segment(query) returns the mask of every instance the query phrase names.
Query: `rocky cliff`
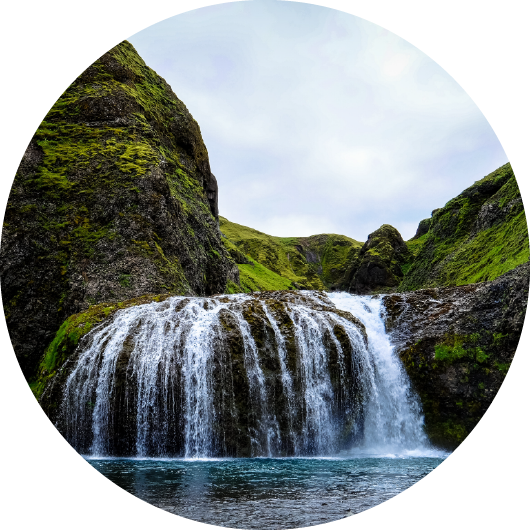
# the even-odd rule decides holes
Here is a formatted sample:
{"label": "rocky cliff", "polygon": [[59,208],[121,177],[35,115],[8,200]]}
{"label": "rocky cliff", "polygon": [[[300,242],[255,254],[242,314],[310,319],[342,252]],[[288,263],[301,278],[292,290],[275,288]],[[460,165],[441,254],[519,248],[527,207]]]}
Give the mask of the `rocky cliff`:
{"label": "rocky cliff", "polygon": [[492,281],[447,288],[422,289],[413,292],[392,294],[384,298],[387,314],[387,329],[391,334],[399,355],[422,402],[427,434],[435,445],[453,449],[465,438],[482,417],[499,389],[509,368],[518,344],[527,308],[530,276],[530,263],[526,262]]}
{"label": "rocky cliff", "polygon": [[104,55],[77,78],[53,106],[31,140],[14,180],[4,220],[0,261],[2,296],[12,343],[25,375],[31,380],[45,348],[68,316],[102,302],[118,302],[150,293],[194,294],[205,295],[224,292],[229,278],[237,283],[238,271],[222,243],[218,227],[217,186],[198,124],[167,83],[145,64],[128,42],[123,42]]}

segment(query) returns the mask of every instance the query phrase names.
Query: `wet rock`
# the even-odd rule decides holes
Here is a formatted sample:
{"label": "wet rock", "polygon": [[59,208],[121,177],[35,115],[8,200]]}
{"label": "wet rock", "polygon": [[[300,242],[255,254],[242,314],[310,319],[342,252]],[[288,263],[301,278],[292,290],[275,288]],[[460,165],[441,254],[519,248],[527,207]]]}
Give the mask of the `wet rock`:
{"label": "wet rock", "polygon": [[448,288],[423,289],[414,292],[388,295],[384,301],[387,313],[386,325],[411,380],[422,401],[427,433],[434,444],[451,450],[462,442],[484,414],[500,387],[514,356],[522,329],[526,312],[530,274],[530,263],[527,262],[493,281]]}

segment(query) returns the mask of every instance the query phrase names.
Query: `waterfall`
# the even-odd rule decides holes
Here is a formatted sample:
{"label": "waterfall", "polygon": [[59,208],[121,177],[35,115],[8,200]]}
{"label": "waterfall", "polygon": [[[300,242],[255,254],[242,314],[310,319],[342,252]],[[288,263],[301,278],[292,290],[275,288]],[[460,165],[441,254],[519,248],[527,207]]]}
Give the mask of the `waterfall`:
{"label": "waterfall", "polygon": [[382,297],[357,296],[341,292],[328,295],[336,307],[354,314],[365,326],[369,339],[368,343],[369,353],[375,367],[370,376],[370,391],[365,402],[364,441],[355,451],[380,454],[424,451],[429,445],[428,441],[423,429],[423,417],[419,400],[411,387],[408,376],[395,353],[389,337],[386,333],[384,320],[385,314]]}
{"label": "waterfall", "polygon": [[56,426],[79,452],[96,456],[139,456],[201,458],[235,456],[309,456],[333,455],[343,451],[374,452],[400,452],[417,450],[427,446],[419,403],[385,333],[381,299],[334,293],[327,297],[319,292],[232,294],[205,298],[180,297],[124,309],[94,328],[82,340],[70,362]]}

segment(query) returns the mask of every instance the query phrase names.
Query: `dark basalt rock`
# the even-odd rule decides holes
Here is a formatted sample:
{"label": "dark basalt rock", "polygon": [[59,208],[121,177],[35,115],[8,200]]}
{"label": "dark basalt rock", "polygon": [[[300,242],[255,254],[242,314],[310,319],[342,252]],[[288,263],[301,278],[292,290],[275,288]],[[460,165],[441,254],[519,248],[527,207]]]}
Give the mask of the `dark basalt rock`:
{"label": "dark basalt rock", "polygon": [[228,278],[237,283],[240,273],[221,242],[218,224],[218,193],[216,180],[210,169],[208,155],[197,123],[166,82],[147,66],[128,42],[123,42],[100,58],[76,79],[51,109],[31,141],[18,169],[9,198],[3,227],[0,260],[2,295],[11,340],[25,376],[31,380],[44,350],[66,317],[102,302],[115,302],[153,293],[210,295],[224,292]]}
{"label": "dark basalt rock", "polygon": [[398,286],[403,276],[402,267],[410,258],[410,251],[397,230],[389,225],[382,225],[379,229],[369,235],[368,239],[361,249],[355,261],[348,272],[349,276],[349,292],[356,294],[366,294],[387,292]]}
{"label": "dark basalt rock", "polygon": [[482,417],[500,388],[515,353],[523,325],[527,306],[530,275],[530,263],[526,262],[493,281],[448,288],[424,289],[409,293],[388,295],[384,301],[387,312],[387,326],[408,374],[422,401],[427,433],[434,444],[451,449],[461,443]]}

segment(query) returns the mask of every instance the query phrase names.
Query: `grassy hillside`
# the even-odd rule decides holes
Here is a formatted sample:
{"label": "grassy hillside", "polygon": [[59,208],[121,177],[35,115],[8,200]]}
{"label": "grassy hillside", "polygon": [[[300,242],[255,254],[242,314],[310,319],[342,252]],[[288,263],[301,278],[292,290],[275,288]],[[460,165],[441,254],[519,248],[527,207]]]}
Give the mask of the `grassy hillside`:
{"label": "grassy hillside", "polygon": [[[220,225],[225,246],[240,268],[241,290],[298,289],[334,289],[362,292],[410,291],[427,287],[454,286],[491,280],[529,260],[528,230],[521,196],[511,165],[507,164],[472,185],[441,208],[434,210],[432,218],[421,221],[417,235],[405,243],[395,228],[385,225],[371,234],[369,240],[364,244],[342,235],[324,234],[303,238],[285,238],[271,236],[220,217]],[[237,286],[231,286],[231,291],[238,290]]]}
{"label": "grassy hillside", "polygon": [[492,280],[521,264],[529,260],[528,230],[521,195],[510,164],[506,164],[489,175],[476,182],[442,208],[434,211],[427,233],[406,243],[414,256],[398,290],[406,291],[435,286],[453,286]]}
{"label": "grassy hillside", "polygon": [[[220,229],[224,236],[223,241],[228,251],[239,265],[241,286],[244,291],[253,290],[286,289],[321,289],[330,288],[341,279],[348,265],[360,250],[363,244],[343,235],[324,234],[307,237],[277,237],[268,235],[251,228],[228,221],[226,218],[220,217]],[[251,263],[244,263],[242,258],[237,259],[238,252]]]}

